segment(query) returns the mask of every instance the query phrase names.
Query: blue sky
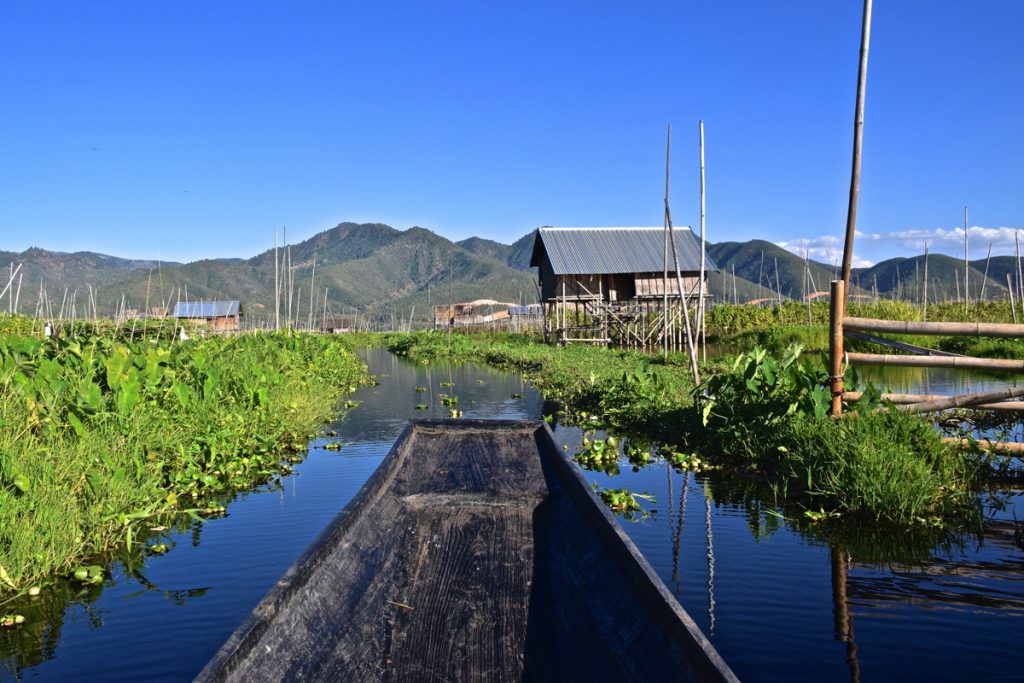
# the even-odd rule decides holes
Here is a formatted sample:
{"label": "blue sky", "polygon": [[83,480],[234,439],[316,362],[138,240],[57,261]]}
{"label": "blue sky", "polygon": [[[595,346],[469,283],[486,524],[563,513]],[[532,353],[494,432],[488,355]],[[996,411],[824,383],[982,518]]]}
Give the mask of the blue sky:
{"label": "blue sky", "polygon": [[[697,120],[705,120],[709,240],[768,239],[831,261],[845,223],[862,3],[854,0],[653,2],[362,2],[57,2],[9,0],[0,5],[0,249],[90,250],[128,257],[176,260],[252,255],[272,245],[274,226],[286,226],[293,242],[347,220],[384,222],[401,229],[419,225],[456,240],[476,234],[508,243],[540,225],[661,225],[666,125],[673,124],[672,208],[676,224],[698,224]],[[878,1],[874,7],[857,258],[865,262],[918,251],[927,238],[935,251],[962,254],[962,207],[970,206],[972,256],[983,257],[989,241],[1008,254],[1015,229],[1024,227],[1024,40],[1024,1]]]}

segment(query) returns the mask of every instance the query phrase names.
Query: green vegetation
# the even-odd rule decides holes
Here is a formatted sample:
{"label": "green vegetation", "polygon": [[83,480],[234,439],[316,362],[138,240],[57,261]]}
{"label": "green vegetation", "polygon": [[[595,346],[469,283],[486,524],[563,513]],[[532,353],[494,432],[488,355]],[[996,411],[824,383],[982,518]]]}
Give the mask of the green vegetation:
{"label": "green vegetation", "polygon": [[760,474],[788,500],[798,500],[816,521],[815,513],[865,516],[877,521],[905,524],[933,522],[973,507],[969,486],[974,474],[965,457],[950,450],[928,422],[895,410],[879,410],[879,393],[870,386],[845,420],[827,418],[830,400],[825,369],[800,360],[800,347],[791,347],[778,361],[762,349],[738,355],[732,363],[709,375],[687,414],[687,444],[705,453],[715,453],[731,467]]}
{"label": "green vegetation", "polygon": [[102,575],[78,564],[120,546],[134,547],[160,525],[159,519],[178,510],[218,513],[234,492],[290,471],[286,456],[303,450],[315,427],[333,414],[341,396],[366,380],[366,368],[337,338],[290,334],[255,335],[176,342],[152,337],[123,342],[83,331],[47,340],[18,336],[0,336],[0,579],[2,589],[21,591],[53,574],[66,572],[86,582],[102,581]]}
{"label": "green vegetation", "polygon": [[[816,520],[831,516],[898,524],[927,524],[975,511],[975,500],[968,488],[976,472],[966,458],[948,449],[927,421],[890,410],[879,410],[879,392],[870,386],[850,417],[839,421],[827,416],[830,399],[823,368],[801,360],[799,347],[792,347],[778,360],[762,349],[704,366],[704,384],[695,391],[682,356],[663,358],[634,352],[582,346],[555,348],[513,335],[447,335],[429,332],[389,336],[390,348],[397,354],[424,362],[441,358],[477,361],[521,373],[548,397],[565,405],[565,417],[588,430],[605,429],[624,436],[622,447],[631,465],[640,468],[660,456],[679,469],[719,469],[723,466],[771,485],[779,501],[797,505]],[[576,457],[582,466],[615,474],[618,470],[620,445],[614,437],[597,440],[589,430]],[[851,372],[847,386],[857,384]]]}

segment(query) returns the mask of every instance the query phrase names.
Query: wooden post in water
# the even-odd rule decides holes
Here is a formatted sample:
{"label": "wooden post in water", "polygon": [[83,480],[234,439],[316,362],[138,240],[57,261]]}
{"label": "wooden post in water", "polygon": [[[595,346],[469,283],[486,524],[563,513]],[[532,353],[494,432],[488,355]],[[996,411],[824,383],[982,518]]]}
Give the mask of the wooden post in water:
{"label": "wooden post in water", "polygon": [[[706,223],[705,172],[704,137],[704,127],[703,120],[699,120],[700,173],[700,236],[701,252],[698,311],[698,321],[697,329],[702,347],[702,357],[706,362],[706,345],[704,341],[705,333],[705,292],[706,258],[705,254],[706,246],[706,235],[705,231]],[[681,299],[685,293],[680,292]]]}
{"label": "wooden post in water", "polygon": [[927,321],[928,293],[928,241],[925,242],[924,263],[924,276],[923,307],[923,320]]}
{"label": "wooden post in water", "polygon": [[[669,202],[670,162],[671,130],[671,124],[668,124],[667,134],[666,155],[665,190],[665,215],[664,236],[663,287],[662,322],[664,330],[663,335],[663,356],[667,357],[668,353],[667,328],[668,304],[668,268],[670,231],[668,206]],[[684,295],[680,290],[680,296]]]}
{"label": "wooden post in water", "polygon": [[832,416],[838,416],[842,414],[842,398],[844,390],[843,373],[843,319],[845,312],[845,283],[841,280],[831,281],[830,304],[830,376],[829,380],[832,400],[831,411]]}

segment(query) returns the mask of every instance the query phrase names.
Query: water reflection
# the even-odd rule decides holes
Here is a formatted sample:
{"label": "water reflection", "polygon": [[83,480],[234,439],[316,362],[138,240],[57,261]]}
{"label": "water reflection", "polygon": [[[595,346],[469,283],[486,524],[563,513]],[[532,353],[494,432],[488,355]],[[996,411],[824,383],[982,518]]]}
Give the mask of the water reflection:
{"label": "water reflection", "polygon": [[[652,494],[658,514],[622,525],[656,571],[742,679],[808,681],[869,678],[962,679],[1016,675],[1024,664],[1018,636],[1002,617],[1024,615],[1024,528],[1024,500],[1015,488],[999,493],[979,528],[956,533],[922,528],[880,531],[865,527],[841,528],[803,524],[798,513],[781,507],[762,483],[716,471],[696,472],[672,468],[648,444],[634,443],[648,452],[614,460],[620,473],[584,471],[588,483]],[[364,353],[381,384],[359,391],[360,407],[329,428],[338,433],[311,441],[311,454],[282,485],[242,494],[222,519],[178,525],[160,536],[174,548],[164,557],[121,560],[104,586],[83,587],[58,581],[35,602],[17,606],[30,619],[23,629],[0,632],[0,664],[9,675],[46,680],[137,680],[142,677],[181,680],[192,678],[290,564],[371,474],[409,418],[448,416],[439,394],[456,395],[466,417],[540,418],[558,411],[516,376],[472,365],[414,365],[378,349]],[[555,440],[575,452],[584,432],[554,419]],[[886,385],[903,393],[941,393],[932,376],[929,388],[912,383]],[[339,451],[325,450],[332,441],[342,444]]]}

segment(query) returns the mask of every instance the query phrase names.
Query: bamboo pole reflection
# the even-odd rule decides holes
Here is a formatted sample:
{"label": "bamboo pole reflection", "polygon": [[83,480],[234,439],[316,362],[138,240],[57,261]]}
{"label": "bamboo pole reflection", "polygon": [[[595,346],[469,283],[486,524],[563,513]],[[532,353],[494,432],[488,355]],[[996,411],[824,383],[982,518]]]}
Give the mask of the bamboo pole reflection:
{"label": "bamboo pole reflection", "polygon": [[[677,517],[669,516],[669,526],[672,551],[672,568],[671,579],[676,597],[681,598],[681,586],[679,572],[679,567],[681,536],[685,521],[685,510],[689,485],[689,471],[685,471],[680,494]],[[673,470],[670,464],[666,463],[668,491],[668,508],[670,512],[674,509],[673,482]]]}
{"label": "bamboo pole reflection", "polygon": [[831,551],[831,570],[834,624],[834,635],[835,639],[846,643],[846,660],[850,670],[850,677],[851,683],[859,683],[860,679],[858,652],[855,636],[853,618],[847,591],[848,557],[844,550],[833,547]]}
{"label": "bamboo pole reflection", "polygon": [[710,491],[705,484],[705,513],[707,548],[707,576],[708,598],[709,638],[714,635],[715,619],[714,576],[715,562],[713,544],[713,537],[711,521],[711,496]]}

